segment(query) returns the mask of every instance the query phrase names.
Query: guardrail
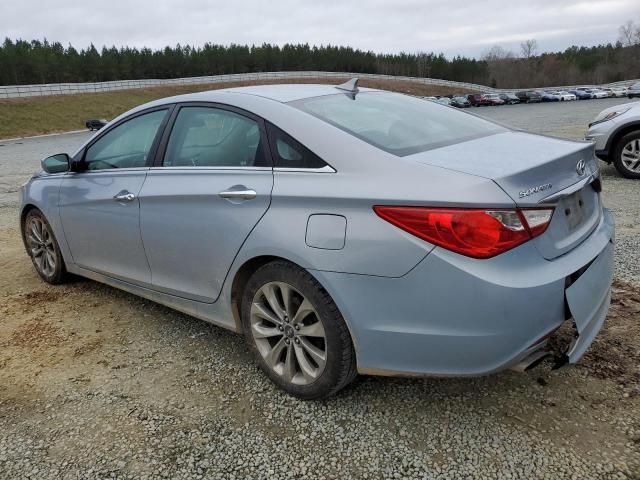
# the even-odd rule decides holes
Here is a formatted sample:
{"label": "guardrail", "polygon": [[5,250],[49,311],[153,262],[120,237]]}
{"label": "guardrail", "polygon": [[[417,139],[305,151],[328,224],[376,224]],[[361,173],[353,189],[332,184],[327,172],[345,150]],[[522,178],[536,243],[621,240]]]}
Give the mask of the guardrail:
{"label": "guardrail", "polygon": [[[444,86],[459,89],[461,93],[473,90],[486,93],[515,91],[512,89],[495,89],[484,85],[429,78],[357,73],[310,71],[294,71],[292,72],[265,72],[194,77],[171,79],[156,79],[128,80],[101,82],[48,84],[0,86],[0,98],[14,98],[103,92],[164,86],[225,83],[229,82],[311,78],[344,79],[358,77],[363,79],[408,81],[427,85]],[[610,87],[631,84],[640,80],[629,80],[599,86],[603,87]],[[568,89],[576,87],[563,86],[561,87],[545,87],[545,89]]]}
{"label": "guardrail", "polygon": [[0,98],[11,98],[103,92],[163,86],[224,83],[233,82],[308,78],[346,79],[355,77],[380,80],[392,80],[409,81],[429,85],[446,86],[458,88],[462,91],[473,90],[484,92],[490,92],[495,90],[484,85],[429,78],[369,74],[337,72],[305,71],[294,71],[292,72],[265,72],[170,79],[157,79],[129,80],[102,82],[74,83],[0,86]]}

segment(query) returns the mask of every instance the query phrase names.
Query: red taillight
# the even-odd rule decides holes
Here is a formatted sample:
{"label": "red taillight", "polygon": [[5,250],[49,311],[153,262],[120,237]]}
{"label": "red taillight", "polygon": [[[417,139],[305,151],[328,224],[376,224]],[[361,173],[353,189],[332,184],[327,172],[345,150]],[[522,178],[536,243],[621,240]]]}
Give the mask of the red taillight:
{"label": "red taillight", "polygon": [[374,210],[377,215],[396,226],[426,241],[463,255],[476,258],[490,258],[515,247],[543,233],[546,229],[551,219],[553,208],[537,209],[515,209],[503,210],[389,206],[374,206]]}

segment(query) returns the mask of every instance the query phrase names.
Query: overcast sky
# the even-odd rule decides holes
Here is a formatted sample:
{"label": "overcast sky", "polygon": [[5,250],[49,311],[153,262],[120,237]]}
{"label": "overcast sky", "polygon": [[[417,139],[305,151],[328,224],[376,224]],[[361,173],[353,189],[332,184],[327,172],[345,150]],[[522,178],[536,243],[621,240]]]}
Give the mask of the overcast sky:
{"label": "overcast sky", "polygon": [[297,43],[347,45],[376,52],[423,51],[443,52],[450,57],[458,54],[478,57],[495,43],[518,53],[520,40],[536,38],[540,51],[558,51],[572,45],[592,45],[616,41],[619,26],[631,18],[640,24],[640,0],[396,0],[337,1],[333,0],[224,0],[128,0],[87,1],[71,0],[0,0],[0,36],[26,39],[45,38],[82,48],[90,44],[160,48],[166,45],[184,44],[201,45],[207,42],[226,44]]}

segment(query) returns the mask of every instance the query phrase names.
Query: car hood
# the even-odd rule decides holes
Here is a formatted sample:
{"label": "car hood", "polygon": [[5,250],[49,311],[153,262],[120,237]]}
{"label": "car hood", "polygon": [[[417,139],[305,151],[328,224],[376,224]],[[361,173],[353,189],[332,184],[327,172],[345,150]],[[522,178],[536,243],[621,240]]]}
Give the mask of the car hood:
{"label": "car hood", "polygon": [[[598,166],[592,143],[571,141],[514,131],[509,131],[416,154],[409,157],[417,162],[491,179],[520,206],[534,206],[541,201],[597,172]],[[585,162],[585,170],[581,176],[578,172],[577,165],[581,159]]]}
{"label": "car hood", "polygon": [[622,109],[632,108],[638,112],[639,114],[640,112],[640,101],[636,101],[634,102],[630,102],[613,106],[605,109],[600,112],[601,114],[604,113],[619,111]]}

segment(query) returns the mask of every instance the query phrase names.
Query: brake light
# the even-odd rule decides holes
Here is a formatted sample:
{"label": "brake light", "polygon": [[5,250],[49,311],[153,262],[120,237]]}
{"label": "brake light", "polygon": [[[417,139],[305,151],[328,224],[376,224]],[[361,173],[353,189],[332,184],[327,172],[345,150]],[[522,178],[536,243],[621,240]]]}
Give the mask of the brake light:
{"label": "brake light", "polygon": [[511,209],[501,210],[390,206],[373,206],[375,213],[388,222],[426,241],[460,254],[475,258],[488,258],[498,255],[542,234],[548,226],[553,213],[553,208],[535,209]]}

